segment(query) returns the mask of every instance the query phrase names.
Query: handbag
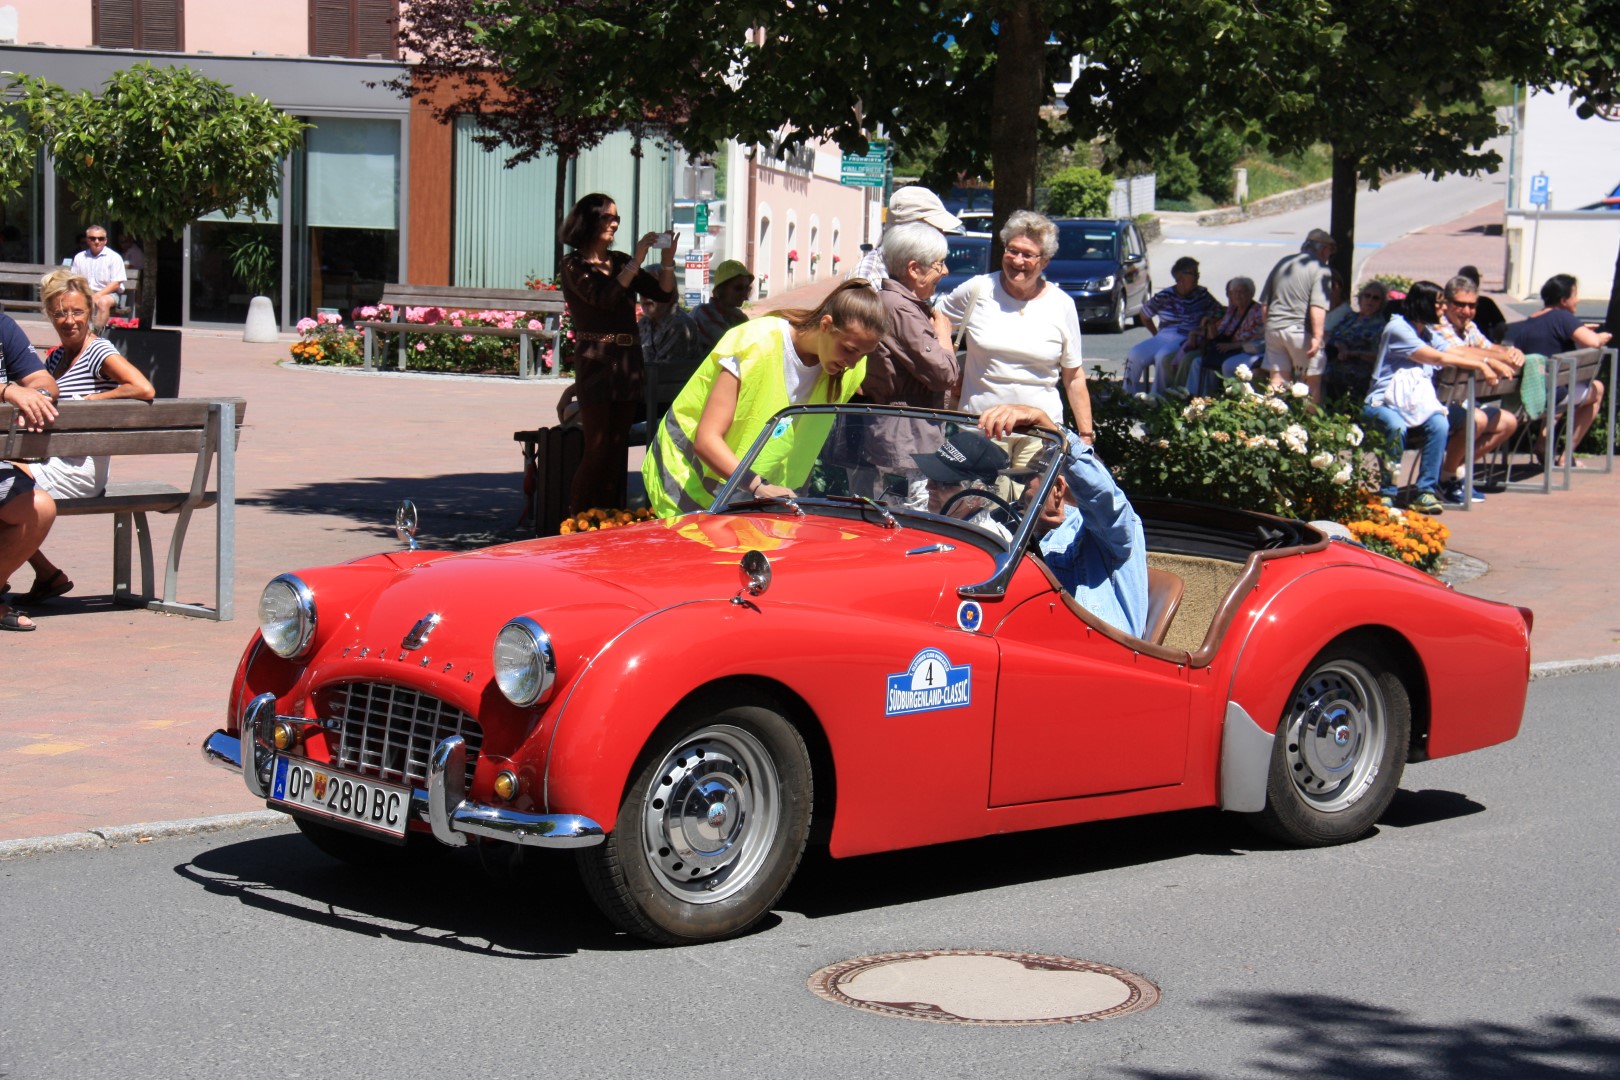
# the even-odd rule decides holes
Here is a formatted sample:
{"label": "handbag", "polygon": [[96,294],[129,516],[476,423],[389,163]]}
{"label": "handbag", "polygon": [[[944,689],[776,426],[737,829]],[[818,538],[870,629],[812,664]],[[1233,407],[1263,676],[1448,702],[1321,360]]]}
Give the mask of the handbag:
{"label": "handbag", "polygon": [[1393,374],[1386,390],[1384,404],[1397,412],[1409,427],[1419,426],[1435,415],[1444,413],[1445,409],[1439,400],[1432,376],[1432,369],[1424,365],[1414,365],[1400,369]]}

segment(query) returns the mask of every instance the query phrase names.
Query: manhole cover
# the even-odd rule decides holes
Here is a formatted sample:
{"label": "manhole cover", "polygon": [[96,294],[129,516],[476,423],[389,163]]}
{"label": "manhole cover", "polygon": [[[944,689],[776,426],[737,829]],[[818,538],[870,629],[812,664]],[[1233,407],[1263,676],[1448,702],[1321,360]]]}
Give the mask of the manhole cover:
{"label": "manhole cover", "polygon": [[956,1023],[1010,1025],[1091,1022],[1152,1008],[1159,1000],[1159,988],[1141,976],[1108,965],[1058,956],[979,950],[930,950],[881,954],[849,960],[820,969],[808,980],[811,990],[827,1000],[884,1015]]}

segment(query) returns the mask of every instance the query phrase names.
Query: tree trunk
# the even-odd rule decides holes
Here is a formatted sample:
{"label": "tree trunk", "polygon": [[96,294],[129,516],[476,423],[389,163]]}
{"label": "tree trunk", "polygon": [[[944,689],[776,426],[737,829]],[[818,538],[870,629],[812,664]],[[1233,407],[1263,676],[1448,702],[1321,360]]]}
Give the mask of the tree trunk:
{"label": "tree trunk", "polygon": [[554,231],[553,258],[553,275],[560,283],[561,264],[563,256],[563,244],[561,236],[561,227],[570,208],[567,204],[566,182],[569,164],[573,156],[565,152],[559,147],[556,153],[556,170],[554,204],[554,220],[556,224]]}
{"label": "tree trunk", "polygon": [[1035,1],[1014,1],[996,9],[998,36],[991,120],[990,143],[994,179],[991,269],[999,268],[1002,246],[999,230],[1014,210],[1034,208],[1040,110],[1048,89],[1045,78],[1046,26]]}
{"label": "tree trunk", "polygon": [[[1615,272],[1611,287],[1607,309],[1604,329],[1611,333],[1620,332],[1620,252],[1617,252]],[[1609,393],[1620,392],[1620,388],[1610,387]]]}
{"label": "tree trunk", "polygon": [[1333,149],[1333,163],[1330,226],[1336,249],[1330,266],[1343,278],[1346,301],[1356,284],[1353,277],[1358,161],[1354,156],[1335,145]]}
{"label": "tree trunk", "polygon": [[140,283],[134,315],[138,318],[138,326],[142,329],[153,329],[156,323],[158,276],[161,257],[157,240],[142,237],[141,241],[146,258],[146,264],[140,275]]}

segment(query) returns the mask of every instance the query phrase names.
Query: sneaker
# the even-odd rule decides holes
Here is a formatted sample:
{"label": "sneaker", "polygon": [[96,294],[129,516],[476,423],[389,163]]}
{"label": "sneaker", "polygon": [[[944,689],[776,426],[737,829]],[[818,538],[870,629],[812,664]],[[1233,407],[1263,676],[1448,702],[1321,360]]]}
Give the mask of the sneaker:
{"label": "sneaker", "polygon": [[1417,512],[1432,515],[1441,515],[1444,511],[1444,507],[1440,499],[1433,492],[1421,492],[1408,502],[1408,509]]}
{"label": "sneaker", "polygon": [[[1441,499],[1446,505],[1455,506],[1461,506],[1465,502],[1463,495],[1464,485],[1462,480],[1458,479],[1442,483],[1440,489]],[[1468,501],[1475,503],[1483,503],[1487,497],[1476,487],[1469,487],[1469,496]]]}
{"label": "sneaker", "polygon": [[1395,506],[1395,499],[1390,496],[1381,496],[1379,499],[1379,504],[1386,509],[1393,509]]}

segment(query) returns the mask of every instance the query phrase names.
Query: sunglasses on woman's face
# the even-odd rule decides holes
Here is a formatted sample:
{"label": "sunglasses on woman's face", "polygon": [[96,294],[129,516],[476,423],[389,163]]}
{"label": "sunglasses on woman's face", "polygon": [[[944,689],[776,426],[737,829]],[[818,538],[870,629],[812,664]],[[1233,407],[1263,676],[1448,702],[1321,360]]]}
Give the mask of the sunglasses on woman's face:
{"label": "sunglasses on woman's face", "polygon": [[621,219],[620,215],[614,214],[609,215],[603,215],[601,220],[604,225],[611,224],[617,225],[621,223]]}

